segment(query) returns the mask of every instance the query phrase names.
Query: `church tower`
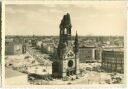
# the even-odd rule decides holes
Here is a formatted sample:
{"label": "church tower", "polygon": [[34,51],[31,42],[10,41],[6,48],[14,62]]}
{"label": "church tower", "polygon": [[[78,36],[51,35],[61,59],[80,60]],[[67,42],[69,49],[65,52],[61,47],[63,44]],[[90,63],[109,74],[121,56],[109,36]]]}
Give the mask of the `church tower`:
{"label": "church tower", "polygon": [[75,40],[73,43],[71,36],[71,29],[72,27],[70,18],[70,14],[68,13],[62,17],[64,18],[62,19],[59,27],[60,29],[60,34],[59,39],[60,37],[57,51],[57,58],[55,62],[53,62],[53,75],[56,76],[61,77],[59,78],[64,78],[66,76],[74,75],[79,74],[79,64],[78,49],[79,49],[78,46],[79,46],[78,43],[78,36],[76,32],[76,35]]}

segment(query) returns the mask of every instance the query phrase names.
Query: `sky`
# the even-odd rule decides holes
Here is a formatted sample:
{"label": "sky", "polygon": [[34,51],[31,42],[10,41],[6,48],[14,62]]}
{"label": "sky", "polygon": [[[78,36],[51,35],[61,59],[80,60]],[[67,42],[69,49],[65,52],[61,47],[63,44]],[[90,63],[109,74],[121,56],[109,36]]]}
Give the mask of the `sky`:
{"label": "sky", "polygon": [[5,34],[8,35],[39,35],[44,36],[59,35],[59,25],[63,16],[64,15],[68,12],[69,13],[71,17],[72,31],[72,35],[75,35],[76,29],[78,34],[78,35],[82,36],[91,35],[95,35],[99,36],[100,35],[104,36],[117,35],[124,35],[124,34],[126,30],[126,11],[124,6],[123,5],[125,4],[110,4],[112,5],[106,4],[89,4],[85,3],[87,4],[7,4],[5,7]]}

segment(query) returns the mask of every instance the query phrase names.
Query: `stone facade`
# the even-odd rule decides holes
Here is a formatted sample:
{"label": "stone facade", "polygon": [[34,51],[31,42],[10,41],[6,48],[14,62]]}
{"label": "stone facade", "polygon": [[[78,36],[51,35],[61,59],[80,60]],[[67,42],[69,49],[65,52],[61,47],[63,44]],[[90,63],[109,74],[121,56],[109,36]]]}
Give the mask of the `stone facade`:
{"label": "stone facade", "polygon": [[104,49],[102,53],[102,67],[105,71],[110,72],[115,72],[124,73],[123,69],[124,71],[124,54],[123,50],[121,50],[117,48],[113,50],[108,49]]}
{"label": "stone facade", "polygon": [[26,53],[26,45],[24,44],[14,42],[14,40],[12,39],[6,39],[5,46],[5,55],[15,55],[22,54]]}
{"label": "stone facade", "polygon": [[63,78],[67,76],[78,74],[79,74],[79,64],[78,49],[78,38],[76,33],[75,41],[74,44],[71,40],[71,30],[72,26],[71,23],[70,16],[67,12],[66,16],[65,14],[62,20],[61,19],[60,30],[60,38],[57,51],[57,59],[54,63],[53,61],[53,76],[57,77],[61,77]]}
{"label": "stone facade", "polygon": [[101,62],[102,58],[102,49],[94,47],[88,46],[84,47],[79,47],[79,54],[80,62],[83,63],[90,63],[97,62]]}

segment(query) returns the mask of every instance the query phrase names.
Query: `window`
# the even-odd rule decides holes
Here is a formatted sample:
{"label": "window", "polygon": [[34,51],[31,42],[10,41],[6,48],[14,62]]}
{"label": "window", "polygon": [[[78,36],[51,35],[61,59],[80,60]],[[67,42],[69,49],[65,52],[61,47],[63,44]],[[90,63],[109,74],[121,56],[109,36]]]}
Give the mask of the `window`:
{"label": "window", "polygon": [[71,59],[68,63],[68,66],[71,67],[73,66],[73,61]]}
{"label": "window", "polygon": [[43,72],[46,72],[45,68],[44,70],[43,68]]}
{"label": "window", "polygon": [[64,32],[64,34],[67,34],[67,29],[65,27]]}

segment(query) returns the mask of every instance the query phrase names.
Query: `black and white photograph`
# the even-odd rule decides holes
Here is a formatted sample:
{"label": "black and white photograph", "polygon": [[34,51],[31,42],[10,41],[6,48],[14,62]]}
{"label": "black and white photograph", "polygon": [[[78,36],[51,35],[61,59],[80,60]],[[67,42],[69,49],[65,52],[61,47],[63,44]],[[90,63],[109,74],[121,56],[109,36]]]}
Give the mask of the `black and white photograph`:
{"label": "black and white photograph", "polygon": [[2,3],[0,1],[0,88],[2,84],[1,85],[2,81],[1,82],[2,75],[2,60],[1,62],[2,58],[2,45],[1,47],[2,43],[2,30],[1,32],[2,26]]}
{"label": "black and white photograph", "polygon": [[125,67],[126,59],[124,55],[125,53],[124,49],[125,45],[126,19],[126,10],[124,2],[102,2],[97,2],[63,3],[56,2],[58,3],[43,3],[33,4],[29,3],[25,4],[12,4],[14,3],[9,4],[5,4],[5,59],[4,57],[5,65],[4,63],[5,69],[5,78],[4,82],[5,86],[24,86],[29,85],[27,86],[41,85],[39,86],[48,85],[92,85],[90,86],[97,85],[119,85],[124,86],[126,77],[125,74]]}

